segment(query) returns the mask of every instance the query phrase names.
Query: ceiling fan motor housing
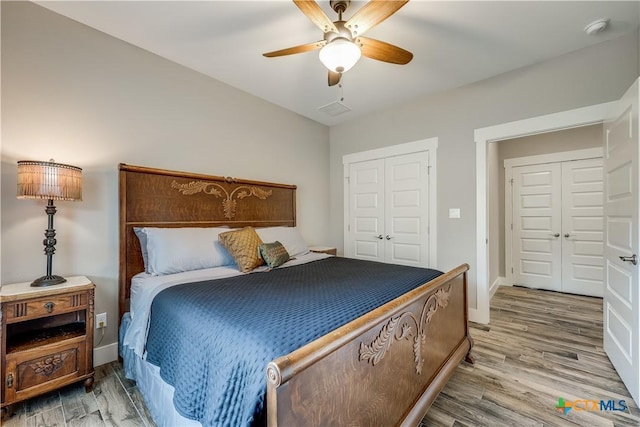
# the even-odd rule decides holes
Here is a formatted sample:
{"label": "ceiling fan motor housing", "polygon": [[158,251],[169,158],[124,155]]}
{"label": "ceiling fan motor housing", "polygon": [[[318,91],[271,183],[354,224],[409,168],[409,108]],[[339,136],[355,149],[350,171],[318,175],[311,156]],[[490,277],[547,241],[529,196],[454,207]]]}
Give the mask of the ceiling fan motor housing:
{"label": "ceiling fan motor housing", "polygon": [[350,0],[330,0],[330,6],[336,13],[340,14],[344,12],[348,7],[350,3]]}
{"label": "ceiling fan motor housing", "polygon": [[331,42],[337,38],[343,38],[353,42],[353,37],[352,33],[345,25],[345,21],[335,21],[334,24],[338,31],[338,33],[331,31],[324,33],[324,39],[326,40],[327,44]]}

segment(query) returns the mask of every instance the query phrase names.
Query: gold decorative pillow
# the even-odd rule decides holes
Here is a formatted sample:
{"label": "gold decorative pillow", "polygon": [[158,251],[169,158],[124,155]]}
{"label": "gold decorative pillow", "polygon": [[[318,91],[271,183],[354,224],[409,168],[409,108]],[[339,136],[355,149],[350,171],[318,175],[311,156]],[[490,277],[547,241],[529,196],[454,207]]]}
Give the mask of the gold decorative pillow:
{"label": "gold decorative pillow", "polygon": [[228,251],[237,264],[240,271],[244,272],[248,272],[263,264],[263,259],[260,257],[258,248],[262,241],[256,232],[252,227],[246,227],[242,229],[226,232],[219,234],[219,241]]}

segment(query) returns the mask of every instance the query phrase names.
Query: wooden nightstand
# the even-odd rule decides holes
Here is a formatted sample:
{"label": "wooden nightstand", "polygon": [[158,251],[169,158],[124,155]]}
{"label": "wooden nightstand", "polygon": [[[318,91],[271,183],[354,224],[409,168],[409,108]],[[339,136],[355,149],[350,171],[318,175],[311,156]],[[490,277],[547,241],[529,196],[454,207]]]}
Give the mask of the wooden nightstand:
{"label": "wooden nightstand", "polygon": [[91,391],[94,379],[93,357],[94,295],[95,286],[86,276],[69,277],[64,284],[45,287],[31,287],[29,283],[23,283],[4,285],[0,288],[0,312],[1,326],[0,335],[2,384],[0,388],[0,407],[3,416],[6,412],[6,408],[10,405],[75,382],[83,381],[87,392]]}
{"label": "wooden nightstand", "polygon": [[321,246],[313,246],[308,249],[312,252],[318,253],[322,253],[336,256],[337,254],[337,250],[335,247]]}

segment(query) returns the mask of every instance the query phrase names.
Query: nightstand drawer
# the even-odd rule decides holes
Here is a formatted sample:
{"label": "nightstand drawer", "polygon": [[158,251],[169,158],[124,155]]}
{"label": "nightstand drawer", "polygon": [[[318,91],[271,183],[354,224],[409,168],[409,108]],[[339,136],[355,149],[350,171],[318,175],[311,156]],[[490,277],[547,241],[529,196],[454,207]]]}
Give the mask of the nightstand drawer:
{"label": "nightstand drawer", "polygon": [[59,314],[80,309],[87,306],[87,292],[79,292],[66,295],[53,296],[23,301],[14,302],[5,304],[7,323],[10,323]]}

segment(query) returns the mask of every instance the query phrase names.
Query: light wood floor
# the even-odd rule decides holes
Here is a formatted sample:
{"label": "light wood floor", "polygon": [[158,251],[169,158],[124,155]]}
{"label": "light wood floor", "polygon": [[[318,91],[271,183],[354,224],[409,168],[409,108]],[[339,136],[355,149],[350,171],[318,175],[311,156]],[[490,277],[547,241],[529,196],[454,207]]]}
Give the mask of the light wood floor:
{"label": "light wood floor", "polygon": [[[563,294],[517,287],[501,287],[491,301],[491,320],[489,325],[472,325],[471,333],[475,343],[472,353],[476,359],[475,365],[461,364],[422,421],[427,426],[640,426],[640,412],[603,351],[603,322],[602,299]],[[592,412],[571,410],[565,415],[556,408],[559,398],[572,402],[576,400],[624,400],[629,409],[623,412],[603,411]]]}
{"label": "light wood floor", "polygon": [[[475,343],[472,353],[476,359],[475,365],[461,364],[422,422],[423,426],[632,426],[640,426],[640,413],[603,351],[602,346],[602,300],[515,287],[502,287],[491,301],[491,325],[472,324],[472,333]],[[96,382],[92,393],[86,394],[82,385],[69,387],[16,406],[14,415],[5,420],[4,426],[154,426],[134,383],[124,378],[120,364],[114,362],[96,368]],[[566,416],[555,408],[561,396],[566,401],[582,400],[624,400],[629,408],[623,412],[603,411],[591,412],[570,410]]]}

